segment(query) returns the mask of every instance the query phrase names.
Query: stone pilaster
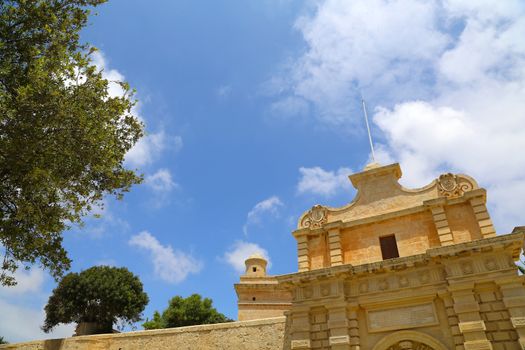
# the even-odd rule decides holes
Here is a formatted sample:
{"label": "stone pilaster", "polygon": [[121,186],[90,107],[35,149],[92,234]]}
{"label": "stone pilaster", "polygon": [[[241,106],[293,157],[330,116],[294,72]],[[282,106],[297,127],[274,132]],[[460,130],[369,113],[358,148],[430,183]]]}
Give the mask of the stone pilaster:
{"label": "stone pilaster", "polygon": [[357,315],[358,309],[358,305],[353,303],[347,305],[347,310],[349,331],[350,337],[350,350],[360,350],[360,339],[359,332],[358,313]]}
{"label": "stone pilaster", "polygon": [[307,235],[303,235],[298,237],[297,236],[298,254],[298,272],[310,271],[310,268],[309,254],[308,247],[308,237]]}
{"label": "stone pilaster", "polygon": [[477,197],[470,200],[470,202],[474,211],[476,219],[478,222],[481,232],[483,238],[487,238],[491,237],[496,236],[495,228],[494,227],[489,214],[486,207],[485,200],[481,197]]}
{"label": "stone pilaster", "polygon": [[[486,326],[480,315],[480,306],[477,300],[476,300],[473,288],[473,283],[449,286],[454,305],[454,310],[458,317],[458,327],[460,332],[464,338],[463,348],[466,350],[492,350],[492,345],[486,336]],[[456,346],[456,349],[462,349],[461,346]]]}
{"label": "stone pilaster", "polygon": [[452,245],[454,243],[452,231],[450,229],[446,214],[443,206],[436,206],[431,208],[431,210],[435,226],[442,246]]}
{"label": "stone pilaster", "polygon": [[511,278],[497,280],[497,282],[500,287],[501,292],[503,296],[503,301],[510,315],[511,322],[518,335],[521,348],[525,350],[525,289],[520,277],[514,276]]}
{"label": "stone pilaster", "polygon": [[448,322],[455,346],[455,349],[460,350],[464,349],[463,345],[464,341],[464,338],[459,328],[459,322],[458,317],[454,309],[454,301],[449,293],[444,293],[440,295],[440,296],[444,304]]}
{"label": "stone pilaster", "polygon": [[310,330],[310,325],[309,308],[305,307],[303,308],[299,308],[295,307],[290,313],[291,321],[291,327],[290,331],[291,339],[291,350],[300,349],[311,349]]}
{"label": "stone pilaster", "polygon": [[327,306],[328,314],[328,318],[329,340],[330,349],[339,350],[350,350],[350,337],[348,327],[348,321],[346,309],[346,303],[338,303],[336,304],[331,304]]}
{"label": "stone pilaster", "polygon": [[343,264],[343,260],[341,244],[340,235],[340,229],[333,229],[328,231],[328,238],[330,257],[330,266],[337,266]]}

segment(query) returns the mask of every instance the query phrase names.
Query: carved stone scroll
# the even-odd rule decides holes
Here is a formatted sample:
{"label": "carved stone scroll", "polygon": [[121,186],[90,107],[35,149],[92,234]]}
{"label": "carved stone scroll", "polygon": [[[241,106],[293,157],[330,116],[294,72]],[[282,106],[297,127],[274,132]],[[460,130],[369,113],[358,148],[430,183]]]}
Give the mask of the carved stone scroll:
{"label": "carved stone scroll", "polygon": [[474,187],[473,184],[468,181],[464,178],[461,178],[451,173],[447,173],[439,176],[437,181],[438,189],[440,196],[449,197],[455,197],[462,196],[466,192],[473,190]]}
{"label": "carved stone scroll", "polygon": [[313,229],[322,227],[322,226],[327,220],[327,209],[320,205],[314,205],[308,212],[304,217],[301,222],[300,226]]}

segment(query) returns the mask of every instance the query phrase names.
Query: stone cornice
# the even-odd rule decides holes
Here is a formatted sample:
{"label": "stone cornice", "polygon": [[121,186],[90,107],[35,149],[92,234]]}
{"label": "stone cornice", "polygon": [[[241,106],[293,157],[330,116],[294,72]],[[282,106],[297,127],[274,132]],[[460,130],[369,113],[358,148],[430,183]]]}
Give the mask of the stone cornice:
{"label": "stone cornice", "polygon": [[350,264],[282,275],[274,276],[282,284],[300,285],[315,280],[326,279],[342,275],[350,276],[383,271],[396,271],[415,266],[423,266],[438,258],[447,258],[457,256],[463,256],[474,253],[483,252],[487,252],[495,250],[511,250],[513,258],[517,258],[523,246],[525,235],[525,228],[516,228],[513,233],[494,237],[481,239],[464,243],[428,249],[426,253],[375,262],[354,266]]}
{"label": "stone cornice", "polygon": [[448,246],[432,248],[428,250],[426,254],[432,257],[439,257],[437,256],[445,257],[456,256],[461,254],[484,251],[483,252],[501,249],[507,250],[511,245],[513,249],[513,257],[519,257],[519,252],[523,247],[525,230],[515,229],[513,233],[482,239],[472,241]]}
{"label": "stone cornice", "polygon": [[280,284],[276,283],[272,284],[258,283],[240,283],[234,284],[234,288],[236,289],[238,288],[243,289],[247,289],[268,290],[273,290],[278,289],[280,288]]}
{"label": "stone cornice", "polygon": [[259,307],[270,306],[290,306],[293,304],[290,302],[266,302],[268,301],[262,302],[256,301],[254,302],[240,302],[239,301],[238,306],[247,306],[254,307],[261,306]]}
{"label": "stone cornice", "polygon": [[424,212],[435,206],[441,206],[465,203],[472,199],[477,197],[486,198],[486,190],[482,188],[478,188],[466,193],[462,196],[453,198],[443,197],[423,201],[422,204],[390,212],[383,213],[349,221],[340,220],[326,223],[320,227],[312,229],[307,227],[298,229],[292,232],[292,234],[295,238],[306,235],[315,236],[332,229],[342,229],[349,228],[372,223],[376,223],[412,214]]}

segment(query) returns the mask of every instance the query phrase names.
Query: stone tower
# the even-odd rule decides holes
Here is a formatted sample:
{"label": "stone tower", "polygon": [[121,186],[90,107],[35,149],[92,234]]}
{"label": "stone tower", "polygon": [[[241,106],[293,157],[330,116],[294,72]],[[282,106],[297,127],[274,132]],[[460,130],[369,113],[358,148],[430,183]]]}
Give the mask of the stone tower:
{"label": "stone tower", "polygon": [[248,277],[266,277],[267,260],[261,255],[256,253],[252,255],[245,260],[245,267],[246,265],[245,276]]}
{"label": "stone tower", "polygon": [[267,260],[262,256],[258,254],[253,254],[245,260],[246,269],[245,274],[240,277],[240,282],[234,286],[238,297],[238,320],[241,321],[282,316],[284,311],[290,309],[291,305],[291,293],[279,285],[275,277],[267,275],[266,269],[267,265]]}

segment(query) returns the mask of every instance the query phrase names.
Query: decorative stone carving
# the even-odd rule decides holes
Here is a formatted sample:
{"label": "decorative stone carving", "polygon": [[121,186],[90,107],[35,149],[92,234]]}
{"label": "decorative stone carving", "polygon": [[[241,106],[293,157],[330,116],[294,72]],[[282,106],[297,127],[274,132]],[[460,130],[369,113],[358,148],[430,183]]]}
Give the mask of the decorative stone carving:
{"label": "decorative stone carving", "polygon": [[359,286],[359,292],[362,293],[367,293],[368,291],[368,281],[366,281],[362,282]]}
{"label": "decorative stone carving", "polygon": [[495,262],[494,258],[490,258],[486,260],[485,260],[484,264],[486,269],[490,271],[496,270],[498,267],[496,261]]}
{"label": "decorative stone carving", "polygon": [[311,208],[303,219],[301,223],[301,227],[312,228],[310,229],[320,228],[327,220],[327,209],[320,205],[316,205]]}
{"label": "decorative stone carving", "polygon": [[474,186],[470,182],[466,181],[460,181],[457,175],[451,173],[447,173],[439,176],[437,181],[439,194],[440,196],[451,197],[457,197],[463,195],[463,193],[472,190]]}
{"label": "decorative stone carving", "polygon": [[430,275],[428,271],[424,271],[419,274],[419,280],[421,284],[425,284],[429,282],[430,280]]}
{"label": "decorative stone carving", "polygon": [[311,287],[307,287],[303,289],[303,294],[306,299],[308,299],[312,297],[313,295],[313,289]]}
{"label": "decorative stone carving", "polygon": [[512,325],[516,328],[521,328],[525,327],[525,317],[512,317],[511,319]]}
{"label": "decorative stone carving", "polygon": [[389,349],[386,350],[434,350],[433,348],[425,344],[414,341],[409,340],[405,340],[397,343],[387,348]]}
{"label": "decorative stone carving", "polygon": [[473,269],[472,262],[468,261],[461,263],[461,269],[464,275],[465,274],[471,274],[473,273]]}
{"label": "decorative stone carving", "polygon": [[382,279],[381,281],[380,279],[378,286],[380,290],[385,290],[389,288],[389,284],[387,279]]}
{"label": "decorative stone carving", "polygon": [[309,349],[311,348],[309,339],[305,339],[303,340],[292,340],[291,343],[291,349]]}
{"label": "decorative stone carving", "polygon": [[298,299],[299,301],[301,297],[300,294],[300,289],[296,288],[294,288],[292,292],[292,300],[297,301]]}
{"label": "decorative stone carving", "polygon": [[327,296],[329,295],[331,290],[330,285],[331,284],[323,284],[321,287],[321,295],[323,296]]}
{"label": "decorative stone carving", "polygon": [[407,287],[409,285],[409,281],[407,277],[405,276],[400,276],[399,279],[399,285],[402,287]]}

